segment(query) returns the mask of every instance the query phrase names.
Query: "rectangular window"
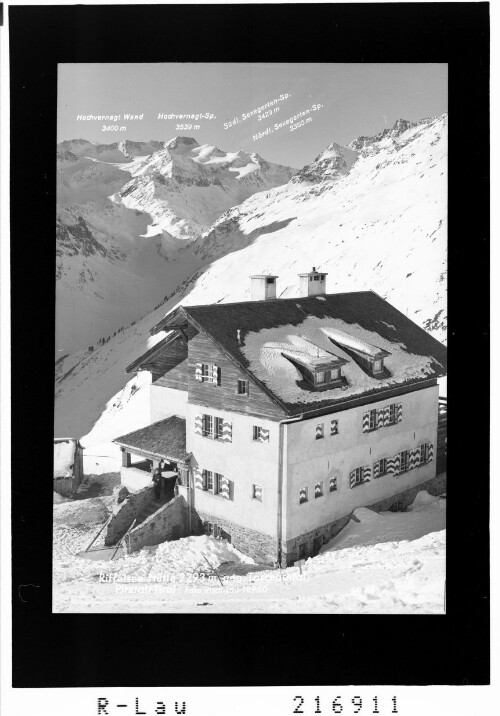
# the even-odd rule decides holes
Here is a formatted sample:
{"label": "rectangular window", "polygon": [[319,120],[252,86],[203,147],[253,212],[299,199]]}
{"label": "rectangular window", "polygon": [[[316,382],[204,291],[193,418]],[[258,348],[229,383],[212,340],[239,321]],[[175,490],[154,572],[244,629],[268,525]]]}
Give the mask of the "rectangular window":
{"label": "rectangular window", "polygon": [[252,497],[257,500],[262,501],[262,486],[260,485],[254,484],[253,487]]}
{"label": "rectangular window", "polygon": [[222,439],[223,422],[223,418],[219,417],[215,417],[214,426],[214,439]]}
{"label": "rectangular window", "polygon": [[204,523],[205,529],[205,533],[209,536],[213,536],[214,534],[214,524],[210,522],[206,522]]}
{"label": "rectangular window", "polygon": [[316,425],[316,440],[324,438],[324,424],[322,423]]}
{"label": "rectangular window", "polygon": [[212,415],[207,414],[203,414],[202,419],[202,435],[208,437],[212,437],[213,433],[213,419]]}
{"label": "rectangular window", "polygon": [[248,395],[248,381],[246,380],[242,380],[238,379],[238,387],[237,391],[239,395]]}
{"label": "rectangular window", "polygon": [[308,501],[308,487],[304,487],[300,489],[299,494],[299,504],[302,504]]}
{"label": "rectangular window", "polygon": [[379,476],[382,476],[388,474],[387,463],[387,458],[384,458],[379,460]]}
{"label": "rectangular window", "polygon": [[363,467],[359,467],[355,469],[354,480],[354,485],[358,485],[363,483],[364,481],[364,472]]}
{"label": "rectangular window", "polygon": [[369,428],[370,430],[378,428],[377,427],[377,409],[373,409],[369,411]]}
{"label": "rectangular window", "polygon": [[214,473],[215,482],[214,485],[214,494],[220,494],[222,491],[222,485],[223,475],[218,473]]}
{"label": "rectangular window", "polygon": [[376,373],[380,373],[382,370],[382,359],[375,359],[373,363],[373,372]]}
{"label": "rectangular window", "polygon": [[319,498],[319,497],[323,496],[323,483],[324,482],[320,481],[315,484],[315,498]]}
{"label": "rectangular window", "polygon": [[203,382],[211,380],[212,376],[212,367],[210,364],[202,363],[201,366],[201,377]]}
{"label": "rectangular window", "polygon": [[410,451],[406,450],[400,453],[400,472],[404,472],[408,471],[409,467],[409,452]]}
{"label": "rectangular window", "polygon": [[317,275],[315,276],[314,277],[314,281],[319,281],[320,277]]}
{"label": "rectangular window", "polygon": [[316,383],[320,384],[325,382],[325,371],[316,371]]}
{"label": "rectangular window", "polygon": [[329,481],[329,491],[332,492],[337,490],[337,478],[335,477],[331,477]]}
{"label": "rectangular window", "polygon": [[330,431],[331,436],[338,434],[338,420],[331,420],[331,433]]}
{"label": "rectangular window", "polygon": [[212,471],[205,470],[204,469],[202,473],[203,477],[203,481],[204,489],[208,491],[213,492],[213,475]]}
{"label": "rectangular window", "polygon": [[390,404],[389,409],[389,424],[391,425],[397,422],[397,407],[395,403],[392,404]]}
{"label": "rectangular window", "polygon": [[268,285],[276,283],[275,282],[275,278],[267,278],[266,281]]}

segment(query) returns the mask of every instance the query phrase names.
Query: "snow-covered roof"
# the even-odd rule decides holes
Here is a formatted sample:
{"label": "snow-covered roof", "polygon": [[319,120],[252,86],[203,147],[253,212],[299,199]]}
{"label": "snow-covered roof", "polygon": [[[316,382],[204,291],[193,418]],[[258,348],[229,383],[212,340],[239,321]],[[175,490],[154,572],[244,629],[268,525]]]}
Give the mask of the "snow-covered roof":
{"label": "snow-covered roof", "polygon": [[[173,311],[152,329],[152,333],[188,323],[212,337],[219,347],[253,377],[270,396],[289,414],[296,414],[302,410],[318,409],[364,395],[446,375],[446,348],[428,333],[374,292],[364,291],[339,294],[325,294],[320,302],[316,297],[281,299],[201,306],[183,306]],[[313,360],[342,359],[345,363],[342,370],[345,380],[341,386],[317,390],[306,383],[299,371],[288,358]],[[386,370],[381,377],[370,376],[352,356],[352,350],[371,355],[386,354],[384,362]]]}
{"label": "snow-covered roof", "polygon": [[54,440],[54,478],[64,478],[73,476],[73,468],[76,458],[76,452],[78,441],[72,438],[60,438]]}

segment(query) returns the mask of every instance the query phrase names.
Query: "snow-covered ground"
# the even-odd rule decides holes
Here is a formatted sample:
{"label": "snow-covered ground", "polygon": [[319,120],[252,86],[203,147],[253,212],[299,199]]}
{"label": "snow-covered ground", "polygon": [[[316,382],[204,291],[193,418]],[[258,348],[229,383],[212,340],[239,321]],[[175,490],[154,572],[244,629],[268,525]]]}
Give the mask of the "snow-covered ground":
{"label": "snow-covered ground", "polygon": [[[279,570],[263,568],[228,544],[206,536],[190,537],[148,548],[112,562],[91,561],[74,555],[85,548],[111,509],[113,497],[107,496],[54,505],[54,587],[53,608],[55,612],[166,612],[235,613],[367,613],[444,614],[446,499],[419,492],[409,511],[402,513],[385,512],[378,514],[364,508],[355,511],[353,520],[313,558],[307,559],[301,569],[295,567]],[[219,573],[220,579],[211,571],[211,567]]]}

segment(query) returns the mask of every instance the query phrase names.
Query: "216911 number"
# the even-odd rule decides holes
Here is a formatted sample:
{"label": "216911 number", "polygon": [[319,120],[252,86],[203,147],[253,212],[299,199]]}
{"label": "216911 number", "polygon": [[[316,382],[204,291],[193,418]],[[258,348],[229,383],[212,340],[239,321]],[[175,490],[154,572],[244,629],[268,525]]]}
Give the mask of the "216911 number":
{"label": "216911 number", "polygon": [[[325,706],[325,710],[323,712],[320,697],[316,696],[314,699],[316,709],[311,713],[316,714],[329,713],[340,714],[344,713],[349,714],[360,714],[364,706],[364,714],[398,714],[397,703],[397,697],[393,696],[389,705],[392,705],[392,710],[379,711],[379,700],[377,696],[365,700],[363,705],[363,699],[359,696],[352,697],[349,704],[342,703],[342,698],[338,696]],[[304,714],[307,712],[302,708],[305,704],[305,699],[301,696],[294,696],[294,702],[296,702],[295,708],[292,713],[295,714]]]}

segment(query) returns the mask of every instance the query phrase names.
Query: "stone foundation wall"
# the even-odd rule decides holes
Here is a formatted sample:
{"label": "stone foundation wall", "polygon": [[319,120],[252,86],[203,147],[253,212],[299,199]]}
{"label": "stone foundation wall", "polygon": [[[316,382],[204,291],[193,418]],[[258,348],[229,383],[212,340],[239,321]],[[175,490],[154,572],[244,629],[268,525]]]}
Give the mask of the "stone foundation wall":
{"label": "stone foundation wall", "polygon": [[124,541],[127,553],[135,552],[145,546],[159,544],[166,541],[176,540],[189,535],[189,523],[188,506],[184,497],[178,496],[166,504],[131,531]]}
{"label": "stone foundation wall", "polygon": [[[282,548],[282,566],[290,566],[300,558],[300,545],[305,545],[305,558],[315,556],[323,544],[327,543],[343,529],[350,520],[353,512],[339,519],[303,534],[298,537],[283,543]],[[427,481],[371,505],[366,505],[370,509],[379,512],[392,510],[397,511],[404,511],[414,500],[418,492],[424,490],[433,495],[442,494],[446,489],[446,473],[442,473]]]}
{"label": "stone foundation wall", "polygon": [[154,500],[154,486],[150,485],[137,492],[129,494],[120,504],[115,507],[113,516],[110,521],[104,533],[104,543],[108,546],[116,544],[126,532],[143,507]]}
{"label": "stone foundation wall", "polygon": [[277,559],[277,539],[270,536],[242,526],[225,519],[203,512],[193,512],[193,531],[196,535],[204,533],[203,521],[208,521],[216,524],[231,536],[231,543],[234,547],[252,558],[257,562],[267,564],[274,564]]}

